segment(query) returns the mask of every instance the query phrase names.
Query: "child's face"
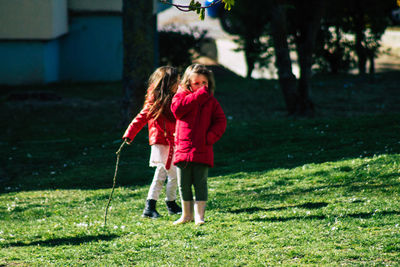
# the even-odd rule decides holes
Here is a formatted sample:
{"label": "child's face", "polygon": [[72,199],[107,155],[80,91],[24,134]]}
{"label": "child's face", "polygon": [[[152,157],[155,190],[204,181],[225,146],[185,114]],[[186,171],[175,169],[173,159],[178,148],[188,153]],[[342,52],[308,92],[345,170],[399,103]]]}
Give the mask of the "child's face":
{"label": "child's face", "polygon": [[208,87],[208,80],[206,76],[202,74],[197,74],[195,73],[191,75],[189,79],[189,82],[191,90],[194,92],[201,88],[201,87],[206,86]]}

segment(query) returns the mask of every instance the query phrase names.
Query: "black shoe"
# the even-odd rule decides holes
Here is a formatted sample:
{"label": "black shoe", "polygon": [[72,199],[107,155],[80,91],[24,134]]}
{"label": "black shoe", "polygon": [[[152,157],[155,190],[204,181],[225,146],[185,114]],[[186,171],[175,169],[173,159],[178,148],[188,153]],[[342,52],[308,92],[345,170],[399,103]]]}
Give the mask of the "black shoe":
{"label": "black shoe", "polygon": [[182,212],[181,206],[180,208],[175,201],[166,201],[167,208],[170,215],[177,214],[181,214]]}
{"label": "black shoe", "polygon": [[157,201],[152,199],[148,199],[146,202],[146,205],[142,215],[142,217],[152,218],[154,219],[160,217],[160,215],[156,210],[156,203]]}

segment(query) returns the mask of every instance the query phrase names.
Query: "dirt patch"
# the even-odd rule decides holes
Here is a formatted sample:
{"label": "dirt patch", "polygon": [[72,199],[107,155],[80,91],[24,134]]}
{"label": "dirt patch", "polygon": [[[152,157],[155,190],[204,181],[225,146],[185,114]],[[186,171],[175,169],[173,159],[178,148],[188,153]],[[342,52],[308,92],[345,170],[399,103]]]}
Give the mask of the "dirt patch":
{"label": "dirt patch", "polygon": [[388,52],[382,52],[376,59],[376,70],[377,72],[388,71],[399,71],[400,69],[400,48],[398,49],[394,49]]}
{"label": "dirt patch", "polygon": [[13,92],[9,93],[6,97],[6,101],[27,101],[31,100],[44,101],[61,101],[62,97],[53,92],[41,91],[43,92],[37,91],[24,91],[20,92]]}

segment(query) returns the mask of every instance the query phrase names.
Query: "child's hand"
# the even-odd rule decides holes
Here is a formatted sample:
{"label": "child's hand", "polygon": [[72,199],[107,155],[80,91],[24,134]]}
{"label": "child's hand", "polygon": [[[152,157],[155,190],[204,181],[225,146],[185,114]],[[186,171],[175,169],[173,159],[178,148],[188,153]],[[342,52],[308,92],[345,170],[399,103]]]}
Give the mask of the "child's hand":
{"label": "child's hand", "polygon": [[128,138],[123,139],[125,140],[128,145],[130,145],[132,142],[133,141]]}
{"label": "child's hand", "polygon": [[204,86],[199,87],[193,92],[200,90],[205,90],[209,95],[210,93],[208,86],[204,85]]}
{"label": "child's hand", "polygon": [[186,92],[192,92],[187,88],[185,87],[187,86],[179,85],[177,92],[177,93]]}

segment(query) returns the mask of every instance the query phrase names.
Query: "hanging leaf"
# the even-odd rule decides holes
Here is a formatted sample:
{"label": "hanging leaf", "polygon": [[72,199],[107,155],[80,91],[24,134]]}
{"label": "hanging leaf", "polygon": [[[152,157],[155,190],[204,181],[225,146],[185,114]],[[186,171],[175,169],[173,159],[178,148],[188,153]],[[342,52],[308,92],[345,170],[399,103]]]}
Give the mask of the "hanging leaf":
{"label": "hanging leaf", "polygon": [[[225,2],[224,9],[229,11],[234,4],[235,2],[235,0],[223,0],[224,4]],[[400,1],[400,0],[397,0],[399,1]]]}
{"label": "hanging leaf", "polygon": [[204,20],[205,16],[205,9],[203,9],[205,8],[201,9],[200,14],[199,16],[201,20]]}

